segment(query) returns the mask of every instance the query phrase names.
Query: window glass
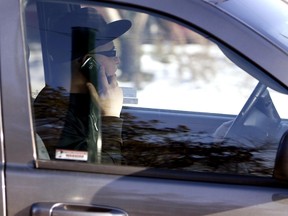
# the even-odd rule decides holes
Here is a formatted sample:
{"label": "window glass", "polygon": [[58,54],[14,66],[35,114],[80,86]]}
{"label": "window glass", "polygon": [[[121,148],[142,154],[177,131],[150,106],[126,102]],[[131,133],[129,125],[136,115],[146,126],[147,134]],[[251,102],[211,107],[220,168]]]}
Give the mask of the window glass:
{"label": "window glass", "polygon": [[287,128],[287,112],[286,107],[287,96],[272,90],[249,74],[259,73],[258,69],[238,56],[236,65],[217,43],[204,38],[200,33],[169,20],[149,14],[141,13],[135,11],[90,5],[48,3],[42,2],[35,4],[27,4],[25,13],[27,42],[30,50],[29,66],[36,136],[39,159],[129,166],[152,167],[179,170],[257,175],[272,175],[278,145],[281,137]]}

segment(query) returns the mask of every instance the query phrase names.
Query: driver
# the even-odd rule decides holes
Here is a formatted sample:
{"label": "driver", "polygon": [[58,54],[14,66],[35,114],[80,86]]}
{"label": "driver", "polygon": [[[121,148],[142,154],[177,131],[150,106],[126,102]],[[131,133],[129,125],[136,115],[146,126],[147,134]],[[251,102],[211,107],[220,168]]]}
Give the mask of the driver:
{"label": "driver", "polygon": [[[131,22],[127,20],[119,20],[108,24],[99,13],[93,8],[85,8],[79,8],[62,16],[54,21],[47,34],[49,58],[51,62],[51,75],[52,79],[48,80],[45,87],[39,94],[35,100],[34,105],[36,124],[36,130],[45,144],[51,159],[66,160],[74,160],[94,162],[100,161],[110,163],[121,163],[121,149],[122,141],[121,136],[122,120],[120,116],[123,100],[123,95],[116,78],[116,73],[120,60],[117,55],[115,46],[113,40],[119,37],[127,31],[131,26]],[[89,59],[95,60],[95,64],[99,65],[93,72],[98,74],[97,81],[92,81],[83,72],[83,64]],[[100,82],[101,88],[98,87]]]}

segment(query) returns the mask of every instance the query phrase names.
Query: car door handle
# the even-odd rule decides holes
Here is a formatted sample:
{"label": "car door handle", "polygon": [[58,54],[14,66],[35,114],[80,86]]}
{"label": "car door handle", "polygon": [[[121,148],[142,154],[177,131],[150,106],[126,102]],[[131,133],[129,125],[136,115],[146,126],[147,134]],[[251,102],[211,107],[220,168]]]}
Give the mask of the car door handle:
{"label": "car door handle", "polygon": [[36,203],[32,205],[31,210],[31,216],[128,216],[128,214],[124,211],[118,208],[111,207],[98,205],[84,205],[80,204],[62,203]]}

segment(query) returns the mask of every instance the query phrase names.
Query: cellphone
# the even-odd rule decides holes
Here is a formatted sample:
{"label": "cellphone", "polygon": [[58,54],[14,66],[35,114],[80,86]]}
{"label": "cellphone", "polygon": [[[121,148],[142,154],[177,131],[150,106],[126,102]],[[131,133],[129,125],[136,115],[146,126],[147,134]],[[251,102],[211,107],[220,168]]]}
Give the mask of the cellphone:
{"label": "cellphone", "polygon": [[97,91],[101,90],[101,82],[99,78],[100,76],[100,64],[92,57],[88,57],[81,66],[80,70],[87,79],[87,80],[93,84]]}
{"label": "cellphone", "polygon": [[[89,119],[93,120],[89,120],[89,132],[87,135],[88,138],[91,139],[91,142],[88,142],[88,162],[90,162],[94,163],[98,161],[98,155],[102,146],[101,147],[101,142],[98,142],[100,137],[102,137],[98,135],[101,134],[101,121],[98,120],[101,118],[101,109],[98,108],[91,100],[90,107]],[[93,84],[98,94],[101,90],[100,70],[100,64],[92,57],[88,57],[81,66],[80,70],[87,79],[87,80]],[[98,131],[98,133],[92,132],[94,131]]]}

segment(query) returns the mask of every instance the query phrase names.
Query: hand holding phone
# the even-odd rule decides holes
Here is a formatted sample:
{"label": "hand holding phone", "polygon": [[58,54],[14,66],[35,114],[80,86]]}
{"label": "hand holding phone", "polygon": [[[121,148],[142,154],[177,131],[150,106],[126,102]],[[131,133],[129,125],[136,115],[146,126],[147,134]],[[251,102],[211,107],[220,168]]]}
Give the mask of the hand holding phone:
{"label": "hand holding phone", "polygon": [[112,76],[108,78],[105,72],[105,68],[101,67],[99,63],[92,57],[88,57],[84,62],[81,67],[81,71],[88,80],[87,86],[92,97],[93,103],[100,107],[102,111],[102,115],[115,116],[119,117],[122,108],[123,102],[123,94],[122,90],[118,85],[116,76]]}

